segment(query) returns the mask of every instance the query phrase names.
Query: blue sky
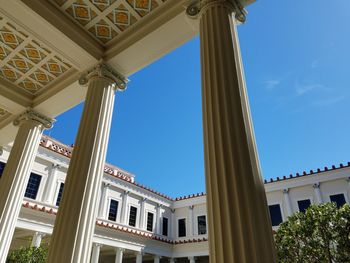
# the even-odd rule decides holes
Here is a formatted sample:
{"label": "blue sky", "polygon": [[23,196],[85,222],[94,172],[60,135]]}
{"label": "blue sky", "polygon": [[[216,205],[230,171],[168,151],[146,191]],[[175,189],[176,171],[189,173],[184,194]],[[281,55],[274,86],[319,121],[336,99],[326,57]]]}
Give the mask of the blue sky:
{"label": "blue sky", "polygon": [[[350,1],[346,0],[282,0],[260,0],[248,8],[247,22],[239,27],[239,33],[247,83],[260,159],[264,178],[269,178],[340,163],[350,161],[349,119],[350,113],[350,54],[349,50],[350,44]],[[199,39],[195,38],[151,65],[131,76],[127,91],[121,93],[117,93],[110,140],[107,161],[135,174],[137,181],[174,197],[205,191],[203,153],[200,74]],[[55,128],[45,133],[67,144],[74,143],[83,105],[81,104],[58,117]]]}

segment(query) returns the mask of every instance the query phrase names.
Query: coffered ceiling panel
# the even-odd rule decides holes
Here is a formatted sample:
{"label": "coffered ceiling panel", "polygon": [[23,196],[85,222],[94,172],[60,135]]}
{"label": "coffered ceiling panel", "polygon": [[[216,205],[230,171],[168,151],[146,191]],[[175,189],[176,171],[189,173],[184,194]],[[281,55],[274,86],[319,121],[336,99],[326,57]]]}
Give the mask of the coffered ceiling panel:
{"label": "coffered ceiling panel", "polygon": [[61,10],[70,16],[73,20],[87,31],[102,44],[105,44],[139,21],[158,7],[163,4],[166,0],[50,0],[57,4]]}
{"label": "coffered ceiling panel", "polygon": [[0,77],[14,84],[25,91],[35,95],[38,91],[43,89],[48,86],[51,82],[59,77],[72,68],[72,67],[68,62],[63,60],[57,53],[52,50],[11,21],[4,16],[0,16]]}

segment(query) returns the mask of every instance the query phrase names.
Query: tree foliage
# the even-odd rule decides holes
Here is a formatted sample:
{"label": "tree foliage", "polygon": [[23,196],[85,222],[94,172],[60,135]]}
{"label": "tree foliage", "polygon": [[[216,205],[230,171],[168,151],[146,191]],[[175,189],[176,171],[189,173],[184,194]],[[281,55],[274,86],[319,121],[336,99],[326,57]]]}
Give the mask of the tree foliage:
{"label": "tree foliage", "polygon": [[34,247],[25,247],[27,248],[23,248],[16,250],[12,251],[9,255],[7,261],[7,263],[45,263],[45,262],[47,255],[47,248],[39,247],[38,248]]}
{"label": "tree foliage", "polygon": [[281,224],[275,236],[277,252],[280,263],[343,263],[350,262],[350,208],[347,204],[338,209],[334,203],[327,203],[319,205],[312,205],[304,212],[298,212],[287,219],[289,220]]}

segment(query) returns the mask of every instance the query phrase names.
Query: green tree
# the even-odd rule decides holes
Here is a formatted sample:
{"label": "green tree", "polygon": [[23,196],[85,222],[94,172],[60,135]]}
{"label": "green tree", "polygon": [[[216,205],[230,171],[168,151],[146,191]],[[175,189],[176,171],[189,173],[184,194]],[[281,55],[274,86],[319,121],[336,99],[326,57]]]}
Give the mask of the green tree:
{"label": "green tree", "polygon": [[323,204],[310,206],[305,212],[298,212],[289,217],[287,221],[281,224],[275,236],[276,247],[279,260],[280,263],[346,263],[350,262],[350,208],[347,204],[338,209],[334,203],[327,203]]}
{"label": "green tree", "polygon": [[17,250],[13,250],[9,255],[7,261],[7,263],[45,263],[45,262],[47,255],[47,248],[39,247],[38,248],[34,247],[25,247],[27,248],[22,248]]}

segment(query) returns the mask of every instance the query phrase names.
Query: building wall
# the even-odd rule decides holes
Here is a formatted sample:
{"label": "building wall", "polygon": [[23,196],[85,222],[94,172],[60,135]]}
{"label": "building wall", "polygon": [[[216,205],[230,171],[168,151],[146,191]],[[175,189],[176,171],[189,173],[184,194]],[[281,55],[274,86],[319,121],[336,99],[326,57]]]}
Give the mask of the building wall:
{"label": "building wall", "polygon": [[[172,199],[134,183],[134,179],[120,178],[114,174],[105,173],[103,179],[104,185],[108,185],[105,190],[105,195],[101,196],[100,205],[103,211],[98,218],[102,224],[106,224],[109,228],[100,226],[96,228],[94,240],[107,246],[124,247],[133,251],[146,251],[147,253],[158,254],[164,257],[173,257],[185,259],[190,256],[200,256],[196,262],[207,262],[208,250],[207,233],[199,236],[198,229],[198,216],[207,216],[206,203],[206,196],[202,194]],[[299,211],[298,200],[310,199],[311,204],[317,203],[317,196],[314,185],[318,184],[324,202],[330,201],[330,195],[337,194],[343,194],[348,204],[350,199],[350,167],[346,166],[303,176],[297,176],[289,179],[277,180],[265,184],[266,194],[269,205],[279,204],[283,221],[287,220],[288,214],[288,197],[291,207],[292,213]],[[64,182],[69,164],[69,158],[50,149],[42,146],[39,150],[32,171],[38,175],[42,176],[36,199],[32,200],[24,199],[27,202],[57,211],[56,202],[60,186]],[[19,225],[19,229],[33,231],[42,230],[49,236],[53,226],[54,215],[44,215],[38,212],[28,211],[22,208]],[[123,226],[130,230],[140,230],[150,236],[146,238],[132,236],[126,233],[110,230],[119,226]],[[117,217],[115,221],[108,220],[111,199],[118,201]],[[136,227],[128,226],[130,206],[137,207]],[[186,237],[178,237],[178,219],[186,219]],[[126,211],[126,225],[122,224],[124,192],[128,192]],[[147,212],[153,213],[153,231],[147,231]],[[162,217],[168,218],[168,236],[162,236]],[[52,166],[59,164],[55,180],[52,181],[53,187],[49,187],[49,179],[52,174]],[[0,161],[6,163],[10,149],[5,150]],[[52,189],[50,201],[43,200],[47,193],[48,189]],[[141,202],[145,199],[144,207],[143,222],[141,222]],[[157,211],[161,211],[158,217]]]}

